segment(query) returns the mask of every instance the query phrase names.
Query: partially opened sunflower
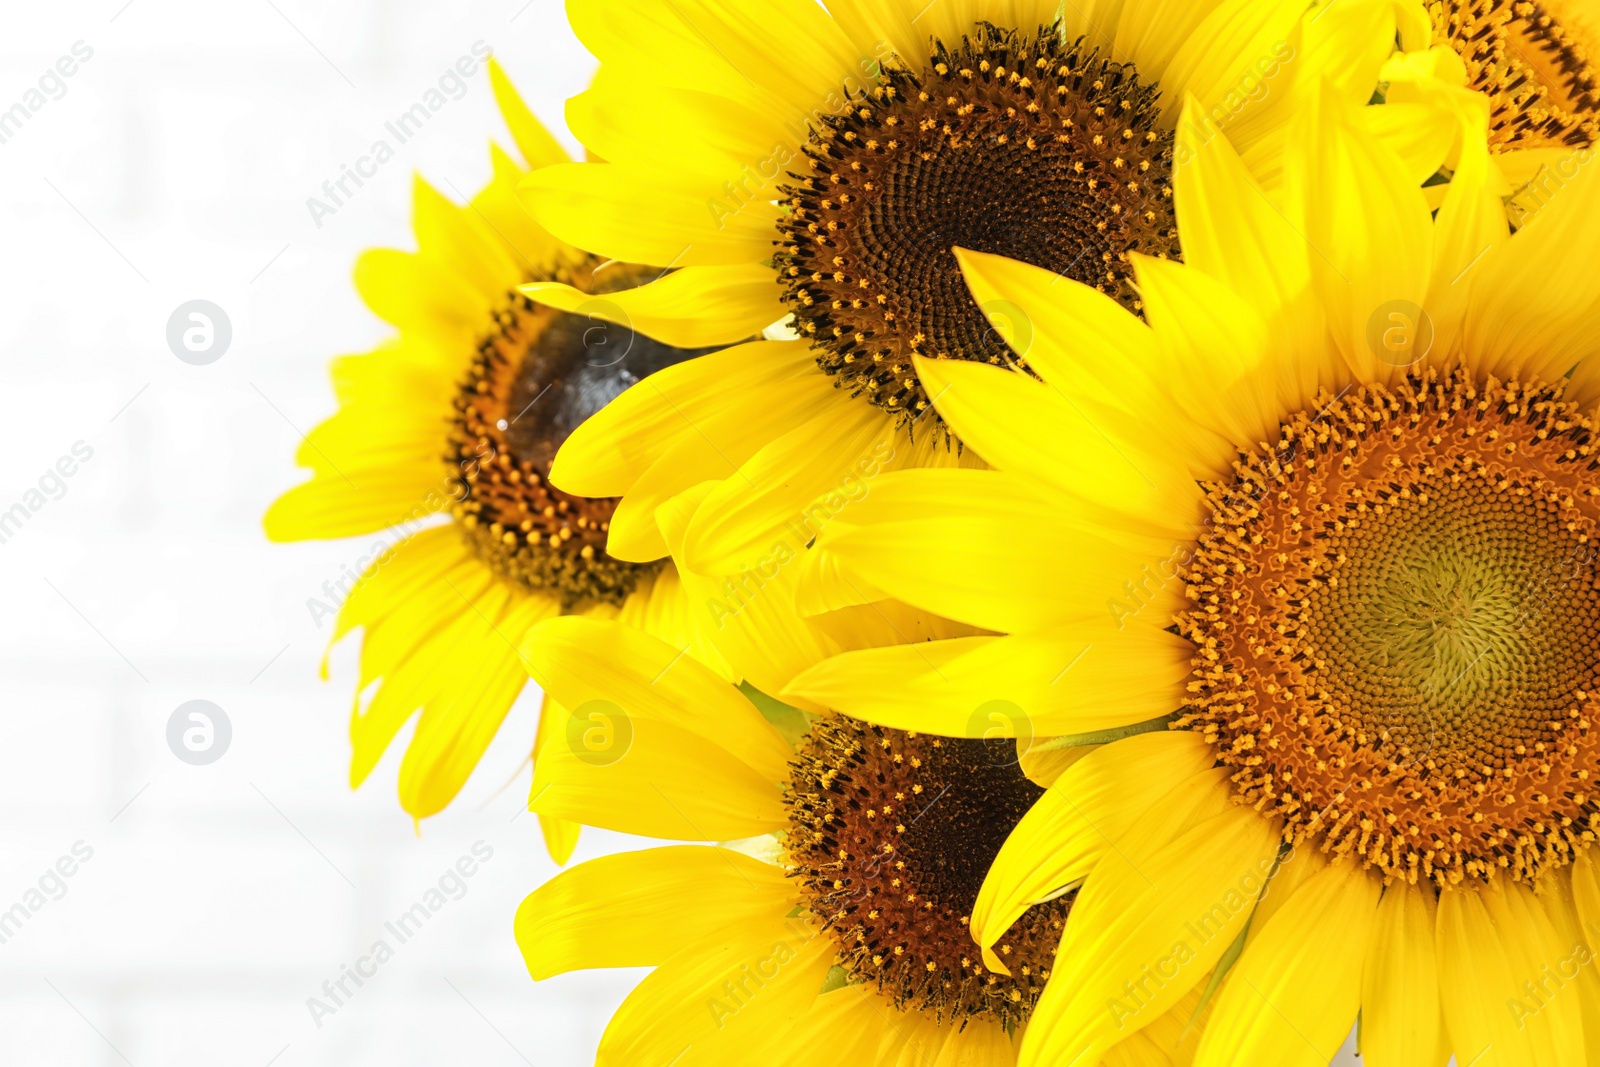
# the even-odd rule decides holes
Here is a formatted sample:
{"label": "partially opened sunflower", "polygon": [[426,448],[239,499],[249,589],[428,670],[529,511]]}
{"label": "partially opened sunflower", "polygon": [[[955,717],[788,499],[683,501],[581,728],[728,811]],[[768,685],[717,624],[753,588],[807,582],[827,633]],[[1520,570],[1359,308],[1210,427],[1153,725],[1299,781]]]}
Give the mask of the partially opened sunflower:
{"label": "partially opened sunflower", "polygon": [[1563,162],[1592,147],[1600,133],[1600,69],[1593,64],[1600,53],[1600,7],[1587,0],[1429,0],[1426,21],[1406,20],[1401,37],[1408,51],[1385,68],[1384,79],[1397,84],[1396,98],[1406,98],[1418,79],[1430,78],[1485,94],[1491,105],[1489,146],[1512,187],[1520,189],[1540,177],[1541,168],[1559,168],[1545,174],[1533,197],[1522,197],[1521,210],[1536,209],[1549,184],[1571,179]]}
{"label": "partially opened sunflower", "polygon": [[[667,643],[616,622],[564,617],[541,624],[529,638],[529,667],[558,701],[572,707],[606,706],[629,740],[601,759],[581,746],[547,745],[537,770],[532,807],[542,813],[680,844],[596,858],[564,872],[530,895],[517,913],[516,934],[532,977],[541,980],[578,968],[653,967],[612,1017],[598,1046],[597,1067],[797,1065],[1008,1067],[1053,965],[1051,955],[1072,904],[1070,895],[1018,911],[998,947],[1008,968],[986,965],[967,929],[979,886],[1006,834],[1044,791],[1033,777],[1055,775],[1082,753],[1057,752],[1023,771],[1013,746],[889,730],[828,712],[809,720],[789,708],[781,730],[735,688]],[[1198,991],[1111,1052],[1106,1062],[1123,1067],[1186,1065],[1195,1042],[1183,1038],[1200,1000]]]}
{"label": "partially opened sunflower", "polygon": [[[466,207],[457,207],[418,179],[413,206],[418,251],[372,250],[357,262],[356,285],[368,305],[400,332],[371,353],[340,358],[332,370],[341,410],[306,436],[297,458],[314,476],[273,503],[264,523],[274,540],[346,537],[384,531],[358,581],[346,582],[333,640],[362,628],[361,674],[352,721],[352,786],[365,780],[406,720],[421,714],[398,775],[403,810],[419,819],[440,812],[460,790],[528,680],[518,645],[535,622],[565,612],[623,616],[717,663],[716,655],[694,643],[686,601],[670,563],[629,563],[610,557],[604,545],[615,501],[583,499],[550,487],[547,478],[551,457],[576,424],[641,377],[701,351],[678,350],[583,316],[538,307],[516,290],[530,280],[560,278],[592,293],[638,283],[641,268],[602,262],[549,236],[518,204],[514,189],[528,171],[495,147],[493,179]],[[491,64],[493,89],[528,167],[564,162],[568,157]],[[555,730],[588,728],[545,700],[534,750]],[[544,820],[551,855],[564,862],[575,843],[577,827]]]}
{"label": "partially opened sunflower", "polygon": [[[1133,312],[1143,307],[1130,271],[1133,255],[1178,255],[1170,182],[1178,108],[1187,93],[1202,102],[1195,120],[1211,132],[1225,127],[1265,181],[1278,180],[1284,131],[1308,89],[1330,78],[1351,105],[1366,104],[1395,41],[1397,5],[1388,0],[1193,2],[1068,3],[1040,0],[568,0],[573,29],[602,63],[593,87],[568,105],[571,128],[604,161],[543,168],[523,183],[527,204],[550,232],[609,256],[678,269],[656,282],[611,297],[605,314],[672,345],[740,342],[791,316],[774,335],[680,364],[634,388],[572,435],[551,469],[554,483],[572,492],[622,497],[608,541],[616,557],[649,561],[667,550],[652,513],[660,503],[709,478],[718,482],[685,533],[684,560],[705,574],[731,574],[808,543],[845,505],[828,503],[860,470],[982,465],[944,421],[915,362],[923,357],[1006,365],[1014,359],[961,282],[952,246],[1008,255],[1088,285]],[[1446,151],[1418,106],[1363,117],[1404,144],[1420,185]],[[541,301],[571,309],[593,301],[555,281],[528,287]],[[834,591],[833,604],[873,599],[870,583]]]}
{"label": "partially opened sunflower", "polygon": [[1332,95],[1315,100],[1276,197],[1256,184],[1225,136],[1197,145],[1174,181],[1185,264],[1134,256],[1142,319],[1093,288],[1016,261],[965,252],[964,272],[979,302],[1008,301],[1024,313],[1006,332],[1037,376],[968,363],[922,360],[915,367],[946,420],[996,470],[895,472],[821,538],[833,564],[910,603],[999,634],[841,655],[798,678],[792,692],[886,727],[961,735],[983,701],[1014,701],[1040,734],[1107,743],[1063,773],[1000,850],[973,911],[971,932],[992,965],[1014,916],[1067,887],[1078,891],[1050,977],[1021,1044],[1019,1064],[1089,1064],[1202,987],[1211,1009],[1195,1064],[1326,1065],[1359,1015],[1362,1062],[1375,1067],[1600,1063],[1600,989],[1592,948],[1600,934],[1600,892],[1593,843],[1600,824],[1600,569],[1600,462],[1595,455],[1600,379],[1600,174],[1584,170],[1513,236],[1489,178],[1488,107],[1474,115],[1437,220],[1406,168]]}

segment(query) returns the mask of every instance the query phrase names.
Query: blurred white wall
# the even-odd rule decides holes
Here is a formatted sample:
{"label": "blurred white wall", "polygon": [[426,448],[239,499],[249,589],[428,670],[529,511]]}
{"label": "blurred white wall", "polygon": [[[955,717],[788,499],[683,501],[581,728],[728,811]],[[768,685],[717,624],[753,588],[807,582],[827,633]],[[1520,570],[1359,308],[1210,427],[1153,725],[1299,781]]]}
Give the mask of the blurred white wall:
{"label": "blurred white wall", "polygon": [[[0,908],[46,902],[0,944],[0,1065],[545,1065],[590,1063],[604,1021],[636,975],[591,973],[533,986],[510,933],[521,896],[552,872],[524,806],[533,705],[526,699],[455,808],[415,832],[394,801],[394,757],[356,794],[345,783],[354,647],[339,649],[329,685],[315,678],[330,624],[316,625],[304,603],[359,556],[366,542],[269,546],[259,520],[272,497],[302,477],[290,458],[302,433],[333,410],[326,359],[370,346],[387,331],[356,299],[349,281],[353,258],[368,245],[409,245],[409,182],[417,170],[459,201],[487,178],[489,137],[508,143],[482,71],[335,214],[315,225],[305,203],[480,40],[494,49],[538,113],[559,124],[563,99],[583,86],[592,62],[568,31],[558,0],[355,0],[335,5],[296,0],[110,0],[9,6],[0,52],[0,106],[45,102],[0,131],[0,508],[45,501],[0,547]],[[494,851],[465,888],[334,1014],[315,1021],[306,1005],[479,840]],[[165,743],[168,716],[191,698],[216,702],[234,728],[226,755],[207,767],[180,763]],[[217,362],[197,367],[176,359],[164,339],[170,313],[197,297],[219,305],[232,322],[232,344]],[[73,846],[93,856],[28,895]],[[92,454],[58,482],[45,474],[76,447]],[[579,856],[618,844],[592,834]]]}
{"label": "blurred white wall", "polygon": [[[11,6],[0,48],[0,109],[39,103],[0,146],[0,513],[23,502],[30,516],[0,544],[0,909],[22,902],[29,918],[0,942],[0,1065],[208,1066],[589,1064],[605,1020],[638,975],[600,972],[531,983],[510,933],[521,896],[553,872],[524,808],[533,707],[527,696],[454,809],[414,832],[393,797],[398,747],[359,794],[345,787],[353,645],[335,654],[330,685],[315,678],[329,630],[305,606],[362,553],[366,542],[269,546],[258,523],[270,499],[302,477],[290,459],[302,433],[332,411],[327,357],[373,345],[387,330],[359,304],[348,281],[353,258],[368,245],[409,245],[410,175],[418,170],[459,202],[487,177],[487,138],[507,143],[482,72],[335,214],[315,223],[306,205],[478,41],[492,47],[538,113],[559,124],[562,99],[583,87],[592,63],[567,29],[559,0],[346,0],[102,0]],[[307,1005],[478,842],[493,853],[444,909],[332,1015],[314,1018]],[[203,767],[183,763],[167,748],[167,721],[178,705],[199,698],[222,707],[234,732],[223,758]],[[232,343],[217,362],[197,367],[175,358],[164,336],[174,308],[196,298],[216,303],[231,321]],[[590,833],[578,858],[620,846],[620,838]]]}

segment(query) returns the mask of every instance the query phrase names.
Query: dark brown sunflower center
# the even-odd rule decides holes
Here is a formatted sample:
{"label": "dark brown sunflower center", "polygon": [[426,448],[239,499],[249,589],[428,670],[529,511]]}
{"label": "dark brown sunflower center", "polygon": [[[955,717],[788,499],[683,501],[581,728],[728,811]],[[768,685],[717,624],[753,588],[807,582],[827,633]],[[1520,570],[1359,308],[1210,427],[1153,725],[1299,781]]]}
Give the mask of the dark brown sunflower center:
{"label": "dark brown sunflower center", "polygon": [[[454,513],[473,551],[499,575],[525,589],[555,595],[567,607],[586,601],[620,602],[660,564],[637,564],[612,559],[604,548],[616,500],[578,497],[553,488],[545,477],[557,451],[578,425],[644,376],[709,350],[673,348],[600,318],[554,310],[512,292],[495,318],[495,329],[483,342],[455,402],[456,420],[447,462],[456,502]],[[592,260],[559,278],[597,295],[650,281],[644,269]]]}
{"label": "dark brown sunflower center", "polygon": [[983,1014],[1011,1025],[1025,1019],[1043,988],[1069,905],[1066,897],[1029,910],[996,945],[1012,972],[1012,978],[986,971],[968,929],[970,913],[989,866],[1013,827],[1043,792],[1014,765],[997,766],[983,741],[941,738],[892,730],[837,716],[817,720],[792,764],[787,847],[793,871],[809,899],[809,906],[839,942],[839,964],[852,981],[871,982],[896,1005],[960,1020]]}
{"label": "dark brown sunflower center", "polygon": [[1590,53],[1599,44],[1600,14],[1586,13],[1583,0],[1435,0],[1429,6],[1435,28],[1465,61],[1471,87],[1488,95],[1491,103],[1491,143],[1509,148],[1587,147],[1600,136],[1600,89]]}
{"label": "dark brown sunflower center", "polygon": [[1209,486],[1213,520],[1185,577],[1195,607],[1179,618],[1180,629],[1198,645],[1190,710],[1178,725],[1202,731],[1237,773],[1233,780],[1250,801],[1285,818],[1291,840],[1317,837],[1401,878],[1456,882],[1502,867],[1521,879],[1569,859],[1573,846],[1600,826],[1591,786],[1600,771],[1600,738],[1592,729],[1600,680],[1600,477],[1593,454],[1594,425],[1555,390],[1430,373],[1393,388],[1368,386],[1286,423],[1278,450],[1247,455],[1234,482]]}
{"label": "dark brown sunflower center", "polygon": [[889,66],[875,89],[855,96],[845,111],[818,124],[806,149],[809,171],[783,190],[788,202],[777,259],[800,330],[815,343],[819,364],[850,392],[909,420],[928,408],[928,399],[910,363],[913,354],[1000,364],[1014,359],[964,285],[953,247],[1012,257],[1097,287],[1134,310],[1140,306],[1129,281],[1128,252],[1175,257],[1178,251],[1170,185],[1173,134],[1154,129],[1157,93],[1127,65],[1111,63],[1047,30],[1033,37],[986,27],[953,51],[940,45],[920,71]]}

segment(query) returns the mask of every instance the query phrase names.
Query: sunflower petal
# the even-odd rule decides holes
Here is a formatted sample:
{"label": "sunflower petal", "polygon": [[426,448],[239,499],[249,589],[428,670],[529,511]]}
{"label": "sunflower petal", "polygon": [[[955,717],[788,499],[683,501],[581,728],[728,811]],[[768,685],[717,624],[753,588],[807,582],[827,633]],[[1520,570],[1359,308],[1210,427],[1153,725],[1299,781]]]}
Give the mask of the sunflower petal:
{"label": "sunflower petal", "polygon": [[1246,949],[1227,978],[1194,1058],[1196,1067],[1225,1067],[1237,1063],[1270,1063],[1291,1067],[1325,1067],[1340,1049],[1359,1010],[1363,959],[1368,932],[1373,926],[1379,894],[1379,880],[1347,863],[1325,866],[1296,888]]}
{"label": "sunflower petal", "polygon": [[934,613],[990,629],[1013,632],[1079,620],[1123,621],[1135,615],[1160,626],[1182,605],[1182,588],[1162,562],[1176,544],[1131,536],[1119,542],[1110,530],[1079,523],[1062,514],[1060,504],[1037,496],[1025,480],[999,471],[921,470],[882,474],[820,538],[820,545],[883,592]]}
{"label": "sunflower petal", "polygon": [[931,360],[918,357],[914,360],[919,377],[941,413],[964,442],[998,469],[1029,476],[1103,513],[1118,516],[1148,535],[1184,538],[1199,518],[1199,492],[1188,469],[1175,457],[1152,448],[1148,442],[1117,433],[1116,423],[1096,419],[1094,410],[1075,403],[1069,395],[1012,370],[957,360]]}
{"label": "sunflower petal", "polygon": [[[1435,946],[1436,905],[1432,890],[1397,882],[1384,891],[1366,949],[1366,960],[1362,977],[1360,1055],[1374,1067],[1442,1067],[1451,1054],[1443,1031]],[[1427,1025],[1430,1018],[1440,1020],[1436,1026]]]}
{"label": "sunflower petal", "polygon": [[1546,959],[1560,959],[1559,945],[1545,946],[1545,931],[1507,898],[1531,893],[1520,885],[1505,885],[1503,876],[1483,887],[1447,888],[1441,894],[1437,915],[1436,946],[1441,1003],[1451,1044],[1459,1061],[1489,1067],[1534,1067],[1542,1064],[1583,1062],[1582,1050],[1569,1045],[1571,1019],[1560,1000],[1543,1007],[1529,1003],[1521,982],[1538,974],[1539,962],[1527,958],[1529,954],[1544,958],[1547,947],[1558,950]]}
{"label": "sunflower petal", "polygon": [[[663,370],[634,385],[577,428],[558,453],[551,471],[551,481],[566,492],[593,497],[623,496],[672,444],[687,438],[704,439],[711,451],[724,453],[744,440],[750,442],[750,452],[728,454],[727,475],[771,436],[762,420],[752,419],[746,405],[753,395],[780,403],[780,410],[764,417],[777,419],[780,425],[796,425],[813,414],[815,405],[827,402],[833,392],[830,380],[820,372],[805,343],[794,341],[758,341],[692,359]],[[703,478],[682,484],[685,489]]]}
{"label": "sunflower petal", "polygon": [[[530,974],[536,981],[578,969],[657,966],[680,952],[718,940],[726,930],[763,922],[788,911],[789,886],[782,869],[726,848],[680,845],[616,854],[587,861],[554,877],[522,901],[516,913],[515,934]],[[714,908],[704,906],[707,899],[717,902]]]}
{"label": "sunflower petal", "polygon": [[958,736],[984,736],[993,726],[988,712],[996,712],[1035,737],[1067,735],[1123,726],[1168,714],[1181,704],[1191,648],[1166,631],[1143,629],[1117,633],[1106,627],[1094,630],[1051,629],[1006,637],[968,637],[845,652],[798,674],[782,692],[889,727]]}
{"label": "sunflower petal", "polygon": [[1162,731],[1141,735],[1095,749],[1067,769],[1015,826],[992,863],[973,906],[970,924],[974,940],[987,950],[1032,906],[1086,877],[1107,849],[1113,848],[1137,819],[1180,788],[1179,800],[1200,799],[1218,787],[1210,746],[1190,731]]}
{"label": "sunflower petal", "polygon": [[613,322],[676,347],[692,348],[746,341],[787,313],[779,299],[780,289],[772,270],[758,263],[727,266],[687,267],[633,289],[594,296],[559,282],[537,282],[520,287],[520,291],[534,300],[560,310]]}
{"label": "sunflower petal", "polygon": [[[677,648],[644,631],[616,622],[568,616],[546,621],[529,635],[524,650],[528,671],[548,693],[583,721],[588,721],[587,705],[608,705],[610,717],[624,716],[636,730],[643,721],[658,721],[699,736],[705,742],[735,754],[755,774],[774,784],[787,779],[788,746],[733,686],[688,654],[693,643]],[[619,734],[627,728],[619,721]]]}
{"label": "sunflower petal", "polygon": [[775,1030],[795,1025],[815,1002],[834,955],[834,941],[794,921],[782,925],[781,912],[776,921],[743,924],[706,944],[692,945],[663,963],[640,983],[614,1014],[600,1042],[595,1067],[635,1067],[642,1064],[674,1064],[678,1067],[727,1067],[741,1050]]}
{"label": "sunflower petal", "polygon": [[1427,290],[1432,259],[1432,220],[1427,200],[1393,150],[1369,136],[1331,89],[1323,92],[1305,126],[1305,138],[1296,157],[1304,169],[1301,179],[1307,190],[1306,233],[1313,250],[1311,259],[1314,282],[1327,312],[1329,329],[1349,369],[1360,381],[1387,380],[1421,357],[1418,318]]}
{"label": "sunflower petal", "polygon": [[[1075,903],[1051,978],[1024,1036],[1018,1067],[1071,1062],[1092,1063],[1120,1040],[1155,1021],[1209,973],[1242,929],[1276,856],[1280,834],[1274,824],[1248,808],[1231,807],[1160,845],[1157,838],[1107,852],[1091,873]],[[1129,995],[1128,983],[1139,980],[1138,995]]]}
{"label": "sunflower petal", "polygon": [[571,161],[568,153],[525,104],[496,59],[491,57],[488,63],[491,85],[497,104],[528,169],[534,169]]}
{"label": "sunflower petal", "polygon": [[722,202],[718,188],[707,180],[632,164],[608,163],[572,163],[546,167],[529,175],[521,185],[524,202],[539,223],[561,239],[610,258],[660,267],[756,263],[769,258],[778,209],[768,201],[751,201],[732,207]]}

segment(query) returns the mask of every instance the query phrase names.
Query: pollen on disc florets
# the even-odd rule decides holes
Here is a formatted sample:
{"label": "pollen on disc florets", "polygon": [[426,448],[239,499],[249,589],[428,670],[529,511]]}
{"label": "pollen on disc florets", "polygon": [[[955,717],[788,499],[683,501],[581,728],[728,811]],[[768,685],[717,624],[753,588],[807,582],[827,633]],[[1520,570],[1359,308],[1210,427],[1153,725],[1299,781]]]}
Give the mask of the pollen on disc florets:
{"label": "pollen on disc florets", "polygon": [[[711,350],[676,349],[600,319],[551,309],[512,291],[494,314],[494,328],[482,341],[454,400],[455,413],[446,458],[454,515],[468,545],[496,574],[525,590],[555,596],[566,609],[585,602],[621,603],[642,578],[659,569],[660,563],[639,564],[615,559],[604,550],[616,499],[591,499],[566,493],[548,484],[548,471],[559,447],[579,424],[643,376]],[[644,269],[590,258],[575,266],[558,268],[554,278],[598,295],[650,281]]]}
{"label": "pollen on disc florets", "polygon": [[984,26],[955,49],[938,44],[926,63],[887,64],[876,86],[850,95],[843,110],[816,123],[805,149],[807,169],[781,191],[786,201],[776,262],[800,331],[813,342],[819,363],[840,387],[910,421],[930,405],[912,365],[912,354],[1004,364],[1017,361],[968,292],[952,248],[1006,255],[1091,285],[1137,311],[1141,306],[1130,281],[1129,252],[1178,257],[1171,184],[1173,134],[1156,130],[1157,92],[1125,64],[1113,63],[1047,29],[1032,37]]}
{"label": "pollen on disc florets", "polygon": [[1357,388],[1285,423],[1278,449],[1251,451],[1236,464],[1234,480],[1207,486],[1212,518],[1184,575],[1190,607],[1178,627],[1197,647],[1186,715],[1176,723],[1210,739],[1241,795],[1261,811],[1283,818],[1290,842],[1312,839],[1333,853],[1352,853],[1390,877],[1453,884],[1502,870],[1521,880],[1566,862],[1600,825],[1593,787],[1600,772],[1600,739],[1593,728],[1600,685],[1600,576],[1595,557],[1600,501],[1593,423],[1555,388],[1432,372],[1395,385]]}
{"label": "pollen on disc florets", "polygon": [[1571,0],[1430,0],[1429,9],[1436,34],[1448,42],[1466,64],[1469,86],[1488,95],[1491,107],[1490,143],[1505,148],[1588,147],[1600,136],[1600,72],[1592,63],[1591,51],[1600,45],[1600,15],[1591,15]]}
{"label": "pollen on disc florets", "polygon": [[970,915],[987,870],[1012,828],[1043,792],[1014,764],[999,766],[983,741],[945,738],[893,730],[829,714],[816,721],[791,766],[787,847],[792,873],[802,886],[809,909],[839,943],[839,963],[852,981],[871,983],[897,1006],[963,1022],[980,1015],[1011,1025],[1025,1019],[1044,988],[1070,903],[1070,895],[1029,909],[995,946],[1011,971],[1011,977],[987,971],[968,930]]}

